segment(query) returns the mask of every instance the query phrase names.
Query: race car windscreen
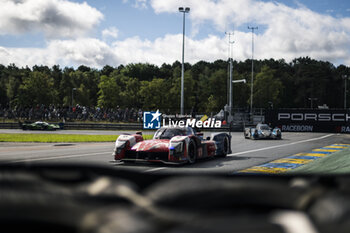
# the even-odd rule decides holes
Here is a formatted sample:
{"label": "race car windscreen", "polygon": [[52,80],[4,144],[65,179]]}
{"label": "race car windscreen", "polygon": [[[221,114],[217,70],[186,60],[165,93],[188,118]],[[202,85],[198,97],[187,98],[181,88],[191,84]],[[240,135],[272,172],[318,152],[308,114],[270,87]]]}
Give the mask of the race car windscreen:
{"label": "race car windscreen", "polygon": [[267,126],[264,125],[259,128],[262,130],[267,130],[271,129]]}
{"label": "race car windscreen", "polygon": [[155,134],[154,135],[153,139],[170,139],[175,136],[183,136],[188,135],[186,128],[162,128],[158,130],[157,130]]}

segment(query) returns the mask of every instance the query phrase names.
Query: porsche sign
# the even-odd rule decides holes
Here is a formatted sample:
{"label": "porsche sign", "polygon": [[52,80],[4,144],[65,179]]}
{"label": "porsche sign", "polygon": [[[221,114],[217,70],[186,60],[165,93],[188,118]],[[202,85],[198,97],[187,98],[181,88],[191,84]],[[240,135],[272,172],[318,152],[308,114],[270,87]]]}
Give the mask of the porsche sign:
{"label": "porsche sign", "polygon": [[280,109],[278,110],[269,110],[266,112],[265,119],[266,123],[279,127],[282,131],[289,132],[327,132],[346,133],[350,133],[350,111],[344,110],[324,110],[314,109],[316,110],[308,109],[304,110],[296,109]]}

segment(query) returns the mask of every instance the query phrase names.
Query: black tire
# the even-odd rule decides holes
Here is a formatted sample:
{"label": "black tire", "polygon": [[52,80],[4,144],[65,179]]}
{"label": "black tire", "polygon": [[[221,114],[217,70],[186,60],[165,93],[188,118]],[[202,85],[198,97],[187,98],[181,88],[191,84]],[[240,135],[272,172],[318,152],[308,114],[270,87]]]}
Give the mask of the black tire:
{"label": "black tire", "polygon": [[249,139],[250,138],[249,135],[246,134],[246,132],[244,132],[244,137],[245,139]]}
{"label": "black tire", "polygon": [[255,131],[253,136],[251,133],[250,137],[251,139],[256,140],[258,137],[258,133],[256,129],[253,131]]}
{"label": "black tire", "polygon": [[225,136],[223,142],[223,148],[224,146],[223,150],[223,154],[222,154],[217,157],[220,157],[225,158],[229,152],[230,151],[229,144],[230,146],[229,141],[229,140],[227,136]]}
{"label": "black tire", "polygon": [[253,135],[251,133],[250,131],[250,133],[249,138],[254,140],[255,139]]}
{"label": "black tire", "polygon": [[251,137],[251,128],[244,128],[244,138],[246,139],[250,139]]}
{"label": "black tire", "polygon": [[192,140],[190,140],[188,147],[188,162],[191,164],[195,163],[197,156],[197,150],[195,142]]}

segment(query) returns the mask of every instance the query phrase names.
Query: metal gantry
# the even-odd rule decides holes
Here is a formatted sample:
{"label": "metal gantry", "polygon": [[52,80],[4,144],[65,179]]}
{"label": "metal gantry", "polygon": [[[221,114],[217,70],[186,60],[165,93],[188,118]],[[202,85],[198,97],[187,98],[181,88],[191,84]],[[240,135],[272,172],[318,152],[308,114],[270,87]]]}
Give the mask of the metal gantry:
{"label": "metal gantry", "polygon": [[250,110],[250,114],[252,118],[253,112],[253,87],[254,83],[253,85],[254,79],[254,31],[259,29],[257,28],[259,27],[249,27],[248,25],[248,29],[252,31],[252,66],[251,83],[251,93]]}
{"label": "metal gantry", "polygon": [[[228,42],[229,44],[229,54],[228,52],[229,60],[229,93],[228,104],[231,111],[232,109],[232,78],[233,70],[232,57],[232,53],[233,55],[232,49],[234,42],[235,41],[231,41],[231,36],[235,35],[234,34],[233,32],[225,32],[226,36],[227,34],[229,38]],[[231,116],[231,113],[230,114]]]}
{"label": "metal gantry", "polygon": [[182,62],[181,79],[181,99],[180,114],[183,115],[184,113],[184,55],[185,37],[185,14],[188,13],[189,13],[190,9],[189,7],[179,7],[179,12],[183,13],[183,38],[182,55]]}

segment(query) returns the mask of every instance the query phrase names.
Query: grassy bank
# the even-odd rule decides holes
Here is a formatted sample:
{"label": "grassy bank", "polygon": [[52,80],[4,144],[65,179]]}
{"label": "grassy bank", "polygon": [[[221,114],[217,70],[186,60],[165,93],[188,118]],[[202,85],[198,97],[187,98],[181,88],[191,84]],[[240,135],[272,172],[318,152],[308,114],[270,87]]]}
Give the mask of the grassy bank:
{"label": "grassy bank", "polygon": [[297,173],[306,174],[345,174],[343,173],[349,174],[350,172],[350,148],[342,151],[331,154],[325,157],[319,159],[310,163],[304,165],[298,168],[292,170],[287,173],[288,174],[293,174]]}
{"label": "grassy bank", "polygon": [[[112,142],[116,140],[119,135],[91,135],[69,134],[0,134],[0,142],[41,142],[45,143],[56,142]],[[144,139],[150,139],[154,136],[152,135],[143,135]]]}

